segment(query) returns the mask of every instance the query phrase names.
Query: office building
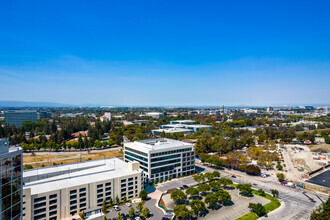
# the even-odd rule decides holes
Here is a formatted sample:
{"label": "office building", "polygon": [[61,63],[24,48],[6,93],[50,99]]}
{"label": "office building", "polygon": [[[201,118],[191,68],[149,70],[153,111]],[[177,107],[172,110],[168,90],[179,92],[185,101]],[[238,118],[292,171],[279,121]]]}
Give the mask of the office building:
{"label": "office building", "polygon": [[192,130],[183,128],[169,128],[167,129],[159,129],[151,130],[151,133],[154,135],[159,135],[163,133],[168,134],[177,133],[188,134],[192,132]]}
{"label": "office building", "polygon": [[29,121],[36,122],[37,120],[37,111],[33,110],[7,110],[9,111],[5,111],[5,123],[10,125],[14,125],[17,127],[21,127],[24,121]]}
{"label": "office building", "polygon": [[163,113],[155,112],[148,112],[150,113],[146,113],[146,117],[147,116],[157,119],[164,117],[164,114]]}
{"label": "office building", "polygon": [[50,112],[46,112],[42,111],[44,112],[39,112],[37,113],[37,117],[38,119],[42,119],[47,118],[52,119],[52,113]]}
{"label": "office building", "polygon": [[1,188],[0,198],[1,203],[0,208],[1,215],[0,216],[0,220],[20,220],[22,215],[22,154],[22,150],[19,148],[9,148],[9,139],[0,139],[0,156],[1,162],[0,166],[1,172],[1,178],[0,182]]}
{"label": "office building", "polygon": [[91,215],[102,216],[101,209],[103,201],[116,200],[117,196],[121,201],[124,197],[131,199],[138,196],[143,186],[143,177],[142,172],[137,162],[127,163],[117,158],[94,160],[79,163],[48,167],[24,171],[23,204],[23,220],[64,219],[70,219],[78,217],[79,213],[84,212],[88,218]]}
{"label": "office building", "polygon": [[150,132],[153,134],[159,134],[159,131],[161,134],[164,130],[164,133],[172,133],[179,132],[180,129],[184,134],[196,132],[202,129],[211,130],[212,128],[212,126],[208,125],[203,125],[195,124],[195,121],[191,120],[176,120],[174,121],[170,121],[170,124],[163,125],[159,126],[161,127],[161,129],[153,130]]}
{"label": "office building", "polygon": [[112,117],[110,112],[105,112],[103,116],[100,117],[100,121],[103,122],[111,121]]}
{"label": "office building", "polygon": [[185,175],[193,174],[195,171],[195,155],[192,144],[170,139],[164,138],[157,139],[151,139],[139,141],[124,143],[124,158],[126,162],[133,161],[138,161],[144,173],[145,181],[150,182],[162,180],[166,180],[169,178],[174,178]]}

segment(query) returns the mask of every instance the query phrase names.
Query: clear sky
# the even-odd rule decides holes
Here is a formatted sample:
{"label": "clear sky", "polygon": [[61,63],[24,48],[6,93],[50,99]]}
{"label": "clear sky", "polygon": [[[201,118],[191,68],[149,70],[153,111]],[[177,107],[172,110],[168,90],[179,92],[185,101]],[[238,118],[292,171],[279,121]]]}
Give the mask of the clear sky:
{"label": "clear sky", "polygon": [[176,0],[127,1],[123,0],[95,1],[8,0],[0,2],[0,101],[43,101],[73,104],[138,105],[229,105],[330,104],[330,1],[244,0],[208,1]]}

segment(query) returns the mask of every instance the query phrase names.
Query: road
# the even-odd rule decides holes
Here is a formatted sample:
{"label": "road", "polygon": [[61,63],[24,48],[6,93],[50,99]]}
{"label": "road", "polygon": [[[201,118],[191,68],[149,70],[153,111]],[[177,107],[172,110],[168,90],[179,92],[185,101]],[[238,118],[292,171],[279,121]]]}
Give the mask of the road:
{"label": "road", "polygon": [[[85,151],[73,151],[53,152],[34,152],[34,155],[40,156],[51,155],[74,155],[82,153],[83,154],[97,153],[101,153],[107,151],[113,151],[120,150],[123,148],[121,147],[113,147],[115,148],[110,148],[97,150]],[[23,156],[32,156],[32,153],[23,153]]]}
{"label": "road", "polygon": [[[321,204],[321,202],[314,194],[307,192],[307,195],[315,200],[315,203],[310,201],[308,197],[304,195],[302,190],[283,186],[275,182],[263,178],[252,176],[247,175],[237,171],[226,170],[221,172],[221,176],[232,179],[234,182],[244,184],[242,183],[247,183],[251,184],[253,188],[258,189],[262,189],[266,192],[271,194],[271,189],[275,189],[278,190],[280,199],[284,202],[284,207],[280,207],[280,208],[269,215],[266,219],[276,220],[281,219],[308,219],[311,212]],[[204,173],[205,172],[213,172],[215,169],[205,166],[199,163],[195,164],[205,169]],[[324,194],[317,193],[324,201],[328,198]],[[233,179],[232,175],[237,176]]]}

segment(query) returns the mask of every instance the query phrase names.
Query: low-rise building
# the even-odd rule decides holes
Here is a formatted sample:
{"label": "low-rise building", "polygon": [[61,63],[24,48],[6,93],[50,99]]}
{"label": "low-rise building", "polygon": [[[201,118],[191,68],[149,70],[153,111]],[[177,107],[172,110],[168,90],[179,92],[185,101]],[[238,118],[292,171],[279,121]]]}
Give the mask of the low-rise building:
{"label": "low-rise building", "polygon": [[149,139],[145,140],[126,143],[124,145],[124,158],[126,162],[133,161],[138,161],[143,171],[146,182],[152,182],[162,180],[166,180],[169,178],[174,178],[185,175],[193,174],[195,171],[195,154],[193,148],[193,144],[175,140],[164,138],[157,139]]}
{"label": "low-rise building", "polygon": [[117,196],[121,200],[125,197],[128,199],[138,197],[139,193],[143,187],[143,177],[142,172],[137,162],[126,163],[118,158],[112,158],[110,159],[105,159],[88,161],[79,163],[48,167],[24,171],[23,204],[23,219],[29,220],[34,219],[66,219],[74,217],[81,212],[85,212],[87,216],[100,213],[101,208],[103,201],[115,200]]}
{"label": "low-rise building", "polygon": [[164,116],[164,114],[163,113],[155,112],[148,112],[150,113],[146,113],[146,116],[152,117],[157,119],[165,117]]}

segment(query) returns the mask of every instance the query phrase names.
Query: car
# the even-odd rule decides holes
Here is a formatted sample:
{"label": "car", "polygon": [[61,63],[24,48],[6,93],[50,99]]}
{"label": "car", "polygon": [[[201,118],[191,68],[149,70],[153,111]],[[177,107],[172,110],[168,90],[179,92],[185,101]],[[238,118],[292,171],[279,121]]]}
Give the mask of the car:
{"label": "car", "polygon": [[253,185],[258,185],[255,183],[253,183]]}
{"label": "car", "polygon": [[233,178],[236,178],[236,176],[234,175],[230,176]]}
{"label": "car", "polygon": [[114,206],[115,211],[120,211],[121,210],[120,207],[116,206]]}
{"label": "car", "polygon": [[141,218],[139,217],[135,217],[135,220],[141,220]]}
{"label": "car", "polygon": [[181,186],[186,189],[188,188],[190,188],[186,185]]}
{"label": "car", "polygon": [[172,216],[173,214],[169,212],[167,212],[166,211],[165,216]]}
{"label": "car", "polygon": [[131,203],[126,203],[127,208],[128,207],[131,207]]}

